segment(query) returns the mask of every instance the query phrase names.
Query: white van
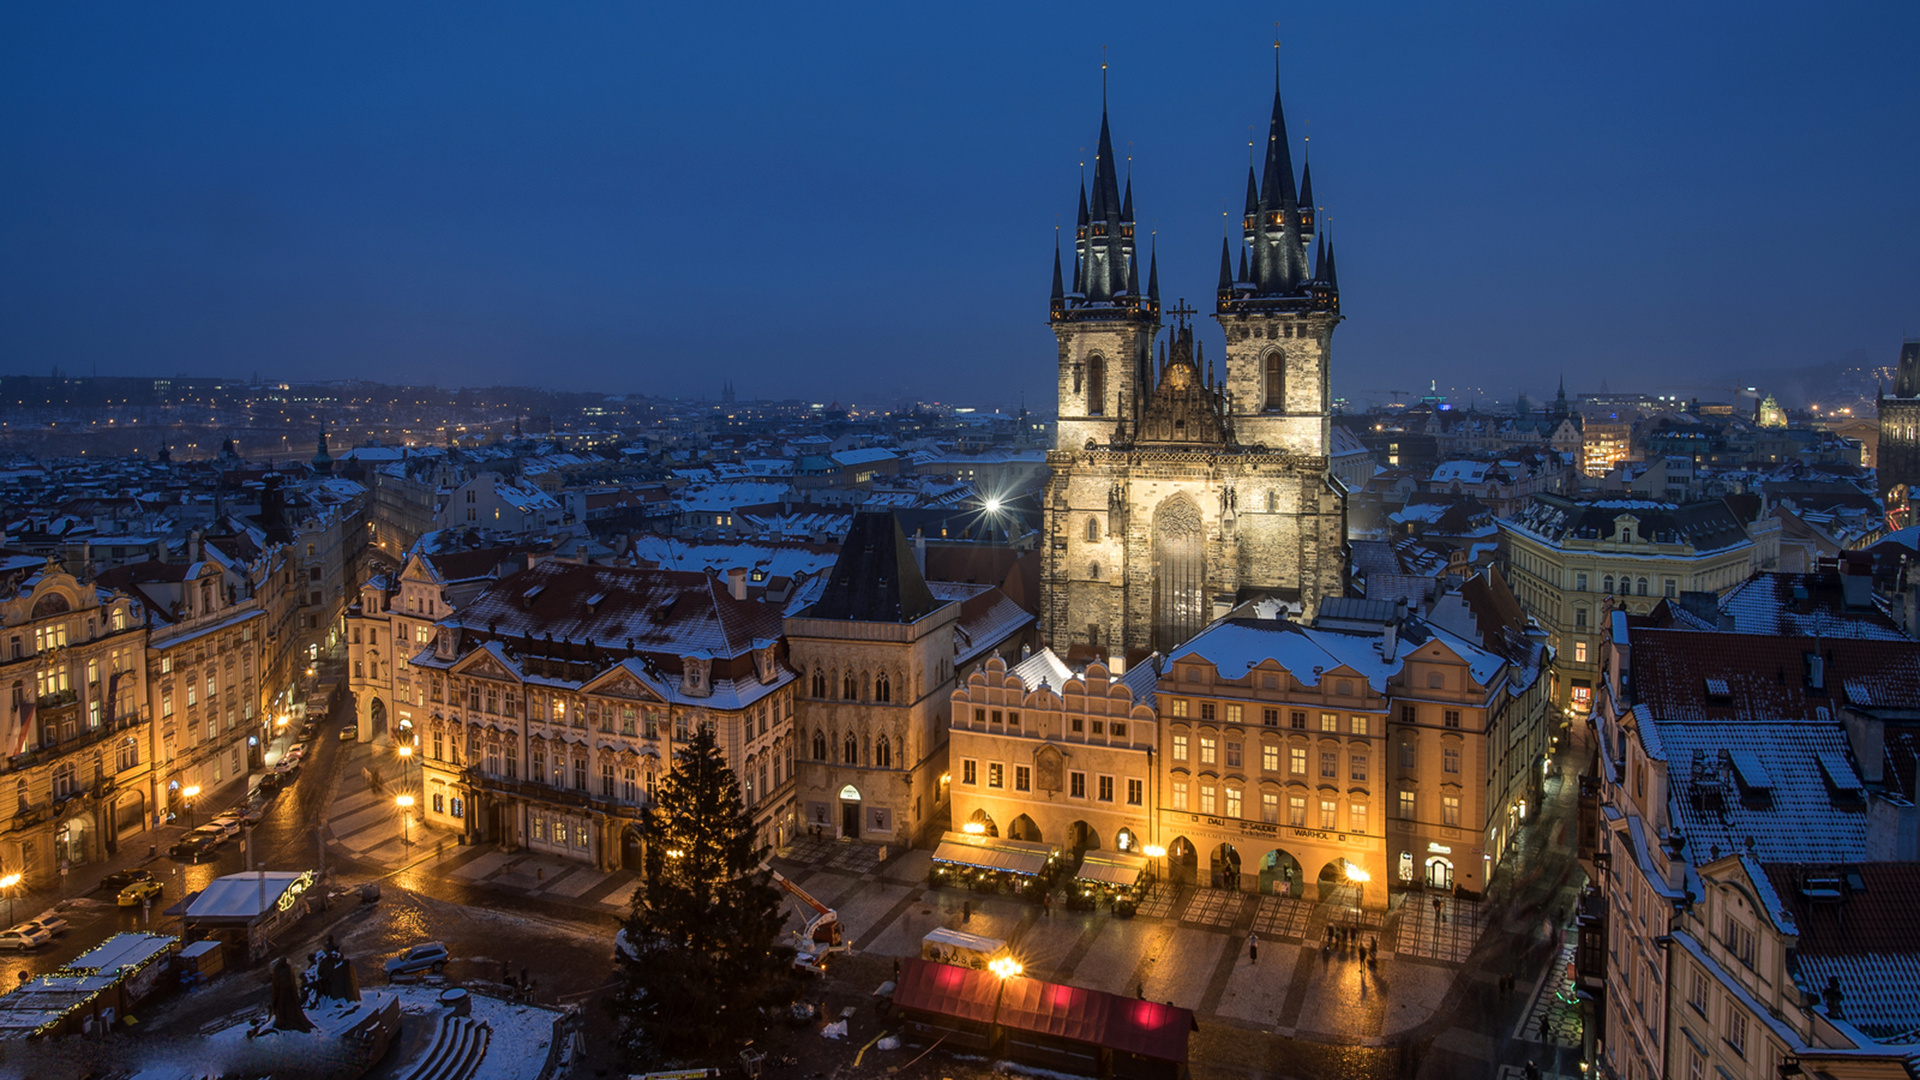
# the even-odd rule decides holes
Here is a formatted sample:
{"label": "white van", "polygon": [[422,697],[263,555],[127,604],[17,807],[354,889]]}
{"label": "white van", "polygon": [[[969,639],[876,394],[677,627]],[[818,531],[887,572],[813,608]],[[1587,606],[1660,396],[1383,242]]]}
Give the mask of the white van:
{"label": "white van", "polygon": [[983,970],[993,961],[1010,955],[1007,945],[1003,940],[945,928],[937,928],[924,935],[922,942],[922,959]]}

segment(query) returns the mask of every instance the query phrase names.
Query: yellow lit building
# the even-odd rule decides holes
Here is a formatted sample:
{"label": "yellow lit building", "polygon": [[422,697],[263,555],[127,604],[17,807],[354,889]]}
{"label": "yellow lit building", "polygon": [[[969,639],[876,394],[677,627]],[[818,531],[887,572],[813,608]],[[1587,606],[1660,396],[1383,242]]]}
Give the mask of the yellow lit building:
{"label": "yellow lit building", "polygon": [[1682,592],[1725,592],[1759,568],[1761,548],[1725,503],[1717,500],[1686,504],[1631,498],[1611,498],[1585,502],[1560,496],[1539,495],[1511,519],[1500,520],[1502,563],[1524,609],[1548,630],[1555,653],[1555,708],[1583,713],[1589,709],[1599,670],[1600,645],[1612,610],[1643,614],[1664,598],[1677,598]]}
{"label": "yellow lit building", "polygon": [[991,659],[952,693],[949,741],[954,826],[1077,850],[1106,850],[1139,854],[1154,841],[1153,754],[1157,744],[1157,720],[1152,702],[1156,676],[1152,659],[1117,679],[1099,662],[1073,672],[1050,650],[1043,650],[1010,669],[1000,658]]}

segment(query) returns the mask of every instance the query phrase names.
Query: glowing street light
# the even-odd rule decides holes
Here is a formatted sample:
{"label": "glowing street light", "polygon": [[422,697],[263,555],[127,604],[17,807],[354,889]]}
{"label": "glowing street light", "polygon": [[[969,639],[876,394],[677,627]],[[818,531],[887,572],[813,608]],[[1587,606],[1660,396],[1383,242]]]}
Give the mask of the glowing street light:
{"label": "glowing street light", "polygon": [[1351,881],[1357,883],[1365,883],[1370,881],[1370,875],[1367,871],[1355,864],[1348,863],[1345,869],[1346,877]]}
{"label": "glowing street light", "polygon": [[1163,846],[1155,844],[1148,844],[1143,849],[1143,854],[1150,858],[1158,859],[1164,857],[1168,850]]}
{"label": "glowing street light", "polygon": [[1023,971],[1023,966],[1010,957],[1003,957],[992,961],[989,965],[989,970],[1003,981],[1020,975]]}
{"label": "glowing street light", "polygon": [[185,808],[188,819],[188,824],[191,828],[194,807],[194,799],[201,793],[201,788],[196,784],[182,789],[181,793],[185,801]]}
{"label": "glowing street light", "polygon": [[963,824],[962,831],[968,834],[975,835],[982,835],[986,832],[986,828],[983,823],[975,821],[971,821]]}
{"label": "glowing street light", "polygon": [[22,880],[22,875],[16,872],[0,876],[0,891],[6,891],[8,899],[8,924],[12,926],[14,919],[14,897],[13,890]]}
{"label": "glowing street light", "polygon": [[401,794],[396,799],[396,805],[400,810],[403,821],[403,846],[410,846],[410,828],[411,810],[415,803],[414,797],[409,794]]}

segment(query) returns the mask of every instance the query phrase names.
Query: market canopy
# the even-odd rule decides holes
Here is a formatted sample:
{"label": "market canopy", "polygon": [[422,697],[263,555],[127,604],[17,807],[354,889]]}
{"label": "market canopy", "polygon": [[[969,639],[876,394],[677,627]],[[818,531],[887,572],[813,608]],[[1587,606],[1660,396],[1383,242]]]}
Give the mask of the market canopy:
{"label": "market canopy", "polygon": [[1006,1028],[1093,1045],[1165,1062],[1184,1063],[1188,1061],[1188,1035],[1197,1028],[1190,1009],[1017,976],[1003,981],[990,972],[910,958],[903,961],[893,1000],[897,1008],[982,1024],[997,1022]]}
{"label": "market canopy", "polygon": [[1076,875],[1077,879],[1119,886],[1132,886],[1138,883],[1148,867],[1148,860],[1142,857],[1116,853],[1090,852],[1084,854],[1080,869]]}
{"label": "market canopy", "polygon": [[934,861],[954,863],[995,871],[1003,871],[1032,876],[1042,871],[1055,850],[1049,845],[960,832],[946,832],[933,855]]}
{"label": "market canopy", "polygon": [[289,906],[313,881],[313,872],[285,872],[261,871],[228,875],[212,881],[187,908],[185,915],[188,920],[246,923],[274,910]]}

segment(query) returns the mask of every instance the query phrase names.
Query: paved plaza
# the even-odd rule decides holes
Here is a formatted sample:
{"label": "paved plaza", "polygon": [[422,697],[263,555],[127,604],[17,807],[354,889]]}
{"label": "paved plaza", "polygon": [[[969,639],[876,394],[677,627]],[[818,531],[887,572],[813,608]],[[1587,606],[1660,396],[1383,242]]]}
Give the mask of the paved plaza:
{"label": "paved plaza", "polygon": [[[837,910],[857,951],[886,955],[918,955],[921,936],[939,926],[1005,939],[1030,974],[1040,978],[1170,1002],[1214,1019],[1275,1034],[1350,1044],[1379,1045],[1428,1021],[1456,981],[1485,921],[1479,905],[1446,897],[1443,921],[1437,927],[1425,893],[1389,912],[1356,909],[1338,899],[1322,902],[1225,890],[1156,884],[1134,918],[1118,919],[1105,909],[1078,913],[1056,903],[1050,911],[1016,897],[925,885],[932,855],[924,850],[904,852],[877,866],[871,848],[806,839],[783,852],[779,868],[823,902]],[[1247,955],[1250,935],[1259,940],[1258,961]],[[1372,964],[1365,959],[1369,943],[1378,946]]]}

